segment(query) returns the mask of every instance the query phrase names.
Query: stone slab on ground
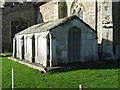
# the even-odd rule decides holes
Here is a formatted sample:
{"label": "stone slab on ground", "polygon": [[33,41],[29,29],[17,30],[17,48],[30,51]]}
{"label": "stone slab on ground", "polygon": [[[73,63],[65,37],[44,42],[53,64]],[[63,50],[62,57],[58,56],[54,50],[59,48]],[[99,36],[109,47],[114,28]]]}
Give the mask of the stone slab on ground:
{"label": "stone slab on ground", "polygon": [[8,57],[8,59],[19,62],[20,63],[28,66],[29,67],[36,69],[40,71],[46,72],[46,70],[39,64],[35,63],[31,63],[28,61],[19,59],[12,57]]}
{"label": "stone slab on ground", "polygon": [[12,56],[12,54],[8,54],[0,53],[0,56],[5,57]]}

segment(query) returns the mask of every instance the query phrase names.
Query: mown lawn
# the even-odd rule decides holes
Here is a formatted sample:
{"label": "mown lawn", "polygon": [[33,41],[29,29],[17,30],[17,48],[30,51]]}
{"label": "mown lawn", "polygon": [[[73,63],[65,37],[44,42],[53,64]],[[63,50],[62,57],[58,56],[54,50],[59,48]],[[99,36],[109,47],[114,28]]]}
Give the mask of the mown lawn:
{"label": "mown lawn", "polygon": [[[15,80],[15,88],[78,88],[79,86],[79,84],[83,84],[84,88],[118,88],[118,71],[119,69],[112,67],[116,65],[116,63],[112,63],[111,65],[112,65],[110,69],[109,68],[103,69],[85,69],[75,70],[64,72],[49,72],[42,74],[38,73],[38,71],[28,67],[24,65],[19,64],[18,62],[12,61],[7,59],[7,57],[3,57],[2,60],[2,88],[11,88],[11,69],[14,68]],[[110,68],[110,63],[109,66]]]}

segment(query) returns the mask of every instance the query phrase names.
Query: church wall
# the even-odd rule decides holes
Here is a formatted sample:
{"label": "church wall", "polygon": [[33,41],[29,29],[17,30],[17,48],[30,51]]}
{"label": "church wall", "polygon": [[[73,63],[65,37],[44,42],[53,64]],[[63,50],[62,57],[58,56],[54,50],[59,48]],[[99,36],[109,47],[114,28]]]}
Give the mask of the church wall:
{"label": "church wall", "polygon": [[102,6],[103,8],[102,2],[99,2],[98,0],[97,7],[97,30],[98,40],[98,44],[101,44],[102,42],[102,31],[103,33],[102,28],[102,9],[103,11]]}
{"label": "church wall", "polygon": [[[119,36],[120,36],[119,33],[120,24],[119,22],[120,20],[119,15],[120,17],[120,12],[118,11],[116,11],[120,9],[120,7],[119,3],[116,5],[114,5],[112,6],[111,0],[108,4],[108,2],[98,2],[97,11],[98,14],[97,19],[97,23],[98,39],[99,37],[98,42],[100,44],[102,44],[102,50],[101,50],[103,54],[107,53],[111,55],[112,57],[113,58],[115,56],[112,56],[115,53],[119,54],[120,49],[118,51],[120,43]],[[11,49],[12,45],[11,32],[11,26],[10,22],[15,19],[20,18],[24,19],[28,21],[30,26],[35,24],[36,22],[36,12],[35,8],[32,4],[28,3],[30,4],[20,5],[16,6],[16,5],[12,7],[8,6],[4,6],[6,7],[2,9],[3,11],[2,24],[3,22],[3,33],[2,31],[3,36],[0,36],[1,37],[3,37],[3,46],[2,44],[4,51],[12,50]],[[70,2],[66,2],[66,6],[67,8],[66,13],[63,8],[65,8],[63,4],[53,2],[49,2],[39,7],[40,8],[40,12],[42,15],[43,21],[45,22],[47,21],[56,19],[64,17],[63,13],[64,14],[68,13],[67,14],[69,17],[71,14],[71,7],[73,2],[72,1]],[[81,0],[80,3],[83,6],[80,7],[83,7],[83,21],[87,23],[91,27],[95,30],[96,24],[96,3],[94,2],[86,2],[85,0]],[[110,26],[109,25],[112,25],[113,22],[114,27]],[[109,26],[109,27],[106,26],[108,25]],[[77,2],[78,3],[79,5],[79,2]],[[109,55],[108,56],[109,58]]]}
{"label": "church wall", "polygon": [[[120,31],[117,31],[120,25],[116,23],[119,22],[119,19],[117,19],[113,22],[115,22],[114,31],[113,33],[113,25],[112,27],[113,21],[113,14],[111,14],[115,11],[116,14],[115,14],[114,18],[117,18],[119,14],[117,11],[119,9],[113,9],[112,2],[112,0],[107,1],[103,2],[99,2],[99,0],[98,0],[97,4],[95,1],[89,2],[84,1],[86,0],[78,0],[76,4],[74,5],[81,5],[79,6],[83,8],[83,21],[85,22],[91,27],[95,30],[97,30],[98,40],[98,44],[101,44],[102,46],[102,47],[99,52],[105,54],[105,57],[108,57],[104,59],[114,59],[115,46],[113,49],[113,41],[114,43],[114,47],[120,40],[119,41],[117,37],[119,37],[118,32]],[[72,15],[71,14],[71,8],[73,4],[73,3],[68,1],[67,3],[68,7],[68,16]],[[77,12],[78,8],[78,7],[74,7],[76,10]]]}
{"label": "church wall", "polygon": [[2,16],[3,16],[2,19],[2,24],[3,22],[2,28],[3,26],[2,31],[2,38],[3,40],[2,42],[3,46],[2,44],[3,48],[2,46],[3,51],[12,51],[12,45],[11,30],[11,21],[16,19],[20,19],[27,20],[29,22],[29,26],[36,24],[36,14],[35,7],[30,3],[27,4],[27,2],[24,7],[24,3],[23,5],[19,5],[19,4],[14,6],[14,7],[9,6],[5,6],[2,10],[3,11]]}
{"label": "church wall", "polygon": [[40,7],[40,13],[43,20],[43,22],[45,22],[53,20],[62,18],[67,16],[67,6],[66,2],[59,2],[49,1],[49,2],[45,4],[40,6],[39,9]]}
{"label": "church wall", "polygon": [[113,7],[112,4],[111,0],[110,1],[102,2],[102,43],[101,41],[102,49],[102,57],[106,57],[101,59],[103,59],[107,60],[111,59],[115,59],[113,49],[113,20],[112,15],[113,17],[112,8]]}
{"label": "church wall", "polygon": [[58,18],[63,18],[67,16],[67,3],[65,2],[59,2],[58,5]]}
{"label": "church wall", "polygon": [[83,2],[84,10],[84,14],[83,19],[84,17],[83,21],[87,23],[89,25],[95,30],[95,23],[96,25],[95,21],[96,17],[95,16],[96,11],[95,8],[96,10],[95,3],[96,2]]}
{"label": "church wall", "polygon": [[0,43],[1,41],[0,46],[0,54],[2,51],[2,9],[0,9]]}
{"label": "church wall", "polygon": [[[55,19],[55,17],[58,17],[53,15],[58,12],[54,12],[55,7],[54,6],[55,3],[51,1],[39,7],[40,8],[40,12],[42,16],[43,20],[43,22],[45,22]],[[57,7],[56,8],[57,10]]]}
{"label": "church wall", "polygon": [[[119,9],[113,9],[112,2],[112,0],[107,1],[103,2],[99,2],[99,0],[98,0],[97,4],[95,1],[89,2],[84,1],[86,0],[78,0],[76,4],[76,5],[80,5],[80,7],[83,7],[83,21],[85,22],[91,27],[95,30],[97,30],[98,40],[98,44],[100,44],[99,50],[101,50],[98,52],[103,54],[103,57],[107,57],[103,59],[114,59],[114,57],[115,47],[113,49],[113,41],[114,43],[114,47],[115,45],[115,44],[119,42],[120,40],[117,39],[119,33],[118,33],[117,29],[119,25],[117,23],[119,19],[116,19],[114,26],[114,33],[113,30],[113,25],[112,27],[113,21],[113,14],[111,14],[115,11],[116,14],[115,14],[114,18],[117,18],[119,14],[117,11]],[[70,3],[66,5],[68,5],[68,12],[70,16],[71,14],[70,12],[72,4],[71,2],[67,2]],[[74,7],[76,10],[77,12],[78,7]],[[101,55],[100,56],[101,58]]]}
{"label": "church wall", "polygon": [[120,7],[120,2],[113,2],[112,6],[113,5],[112,9],[113,9],[112,13],[113,11],[113,31],[114,29],[113,33],[114,37],[113,35],[113,41],[114,47],[113,45],[114,49],[114,53],[116,54],[115,57],[117,59],[119,59],[120,57],[120,37],[119,39],[120,35],[120,22],[119,24],[120,20],[120,11],[119,13]]}
{"label": "church wall", "polygon": [[[86,2],[86,0],[81,0],[77,2],[77,4],[81,4],[81,7],[83,7],[83,21],[87,23],[89,25],[95,30],[95,19],[96,19],[95,15],[96,11],[96,6],[95,8],[96,3],[94,1],[92,2]],[[72,15],[71,14],[71,9],[73,2],[72,1],[74,0],[71,0],[71,2],[68,1],[67,3],[68,9],[67,7],[68,11],[67,9],[68,13],[68,16]],[[76,9],[77,9],[77,8],[76,7]]]}

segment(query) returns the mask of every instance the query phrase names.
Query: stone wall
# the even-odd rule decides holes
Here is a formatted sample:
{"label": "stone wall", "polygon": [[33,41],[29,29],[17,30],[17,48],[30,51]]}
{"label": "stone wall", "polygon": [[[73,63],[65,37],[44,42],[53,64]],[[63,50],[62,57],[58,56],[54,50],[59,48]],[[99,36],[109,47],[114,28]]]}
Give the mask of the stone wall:
{"label": "stone wall", "polygon": [[[119,25],[120,26],[119,24],[120,18],[119,19],[120,14],[118,10],[119,10],[120,6],[120,2],[119,2],[112,4],[113,3],[112,0],[107,1],[103,2],[98,2],[101,0],[98,0],[97,5],[95,1],[95,0],[91,2],[86,2],[85,0],[84,0],[77,1],[77,4],[80,4],[84,11],[83,16],[83,21],[87,23],[89,25],[95,30],[97,30],[98,40],[98,44],[102,45],[102,48],[100,49],[100,53],[103,53],[107,58],[105,59],[114,59],[114,54],[117,54],[118,52],[119,51],[115,49],[118,47],[119,47],[120,43],[119,34],[120,32],[119,27],[120,29]],[[73,1],[75,0],[71,0],[71,2],[68,1],[67,4],[68,8],[67,12],[68,10],[68,16],[72,15],[71,14],[71,8],[73,4]]]}
{"label": "stone wall", "polygon": [[44,23],[45,22],[50,21],[55,19],[59,19],[67,16],[67,7],[66,2],[55,2],[51,1],[39,7],[40,9],[40,13],[42,17]]}
{"label": "stone wall", "polygon": [[[40,12],[42,16],[43,22],[46,22],[54,19],[55,18],[54,15],[54,10],[55,6],[54,8],[54,2],[50,1],[52,2],[49,2],[39,7],[40,8]],[[57,13],[57,12],[56,11],[56,13]]]}
{"label": "stone wall", "polygon": [[114,30],[114,42],[115,46],[119,44],[120,46],[120,38],[119,40],[120,34],[120,29],[119,31],[120,27],[120,22],[119,24],[120,20],[120,11],[119,13],[120,6],[120,2],[114,2],[113,5],[113,10],[114,8],[113,13],[113,17],[114,21],[113,19],[114,28],[113,26]]}
{"label": "stone wall", "polygon": [[107,57],[104,59],[116,59],[114,58],[113,47],[113,25],[112,10],[112,4],[111,0],[110,1],[106,2],[108,1],[104,2],[102,2],[102,44],[101,42],[102,48],[102,52],[104,56],[105,57]]}
{"label": "stone wall", "polygon": [[98,2],[97,5],[97,14],[98,12],[97,17],[97,30],[98,40],[98,44],[101,44],[102,42],[102,6],[103,8],[102,2]]}
{"label": "stone wall", "polygon": [[[83,14],[84,12],[83,17],[83,21],[84,21],[94,29],[95,29],[95,18],[96,20],[95,15],[96,9],[95,5],[97,4],[93,1],[94,2],[87,2],[84,0],[80,0],[82,1],[76,2],[83,6]],[[67,4],[67,8],[68,10],[67,9],[68,15],[69,17],[71,14],[71,8],[74,0],[72,0],[69,2],[68,0]]]}
{"label": "stone wall", "polygon": [[[77,4],[81,4],[80,5],[83,9],[83,21],[85,22],[91,27],[95,30],[96,30],[96,25],[97,25],[98,43],[101,44],[102,44],[102,53],[107,53],[116,54],[117,52],[116,48],[119,47],[120,43],[120,38],[119,40],[120,32],[120,16],[119,8],[120,10],[120,2],[112,3],[112,0],[109,0],[109,2],[98,2],[97,5],[97,11],[96,10],[96,4],[95,0],[91,2],[86,2],[86,0],[78,0]],[[2,40],[3,47],[2,47],[4,51],[8,51],[11,50],[12,46],[11,31],[11,21],[15,19],[23,19],[28,21],[29,22],[29,26],[36,24],[37,17],[36,12],[37,11],[39,11],[41,15],[40,19],[41,17],[44,23],[45,22],[56,19],[62,18],[66,16],[70,16],[71,15],[71,11],[74,0],[69,0],[71,1],[66,0],[66,4],[65,2],[55,2],[51,1],[44,4],[40,6],[39,7],[38,9],[34,7],[34,4],[32,3],[20,3],[22,4],[15,3],[15,5],[14,5],[11,3],[7,3],[3,9],[2,7],[2,15],[0,14],[2,16],[2,20],[3,26],[1,27],[0,28],[2,28],[2,34],[0,37],[2,37],[3,41]],[[97,18],[96,19],[96,14],[97,16]],[[113,23],[113,27],[112,25]]]}
{"label": "stone wall", "polygon": [[21,19],[25,20],[29,22],[29,26],[36,24],[36,12],[35,8],[32,3],[26,3],[20,4],[18,3],[13,6],[10,6],[11,3],[9,4],[3,8],[2,9],[2,24],[3,22],[2,29],[2,41],[3,39],[2,44],[3,44],[2,47],[3,51],[11,51],[12,49],[12,45],[11,30],[11,21],[17,19]]}
{"label": "stone wall", "polygon": [[67,6],[66,2],[59,2],[58,5],[58,14],[59,16],[58,17],[59,19],[67,16]]}
{"label": "stone wall", "polygon": [[120,35],[120,22],[119,24],[120,20],[120,11],[119,13],[120,7],[120,2],[113,2],[112,6],[113,5],[112,9],[113,9],[112,13],[113,11],[113,26],[114,24],[113,29],[113,36],[114,34],[113,38],[114,42],[113,40],[114,48],[114,52],[116,55],[116,59],[120,58],[120,37],[119,39]]}
{"label": "stone wall", "polygon": [[84,21],[89,25],[95,30],[95,24],[96,26],[95,19],[96,19],[95,15],[96,11],[95,2],[83,2],[84,10]]}
{"label": "stone wall", "polygon": [[[75,61],[75,57],[73,61],[73,62],[80,62],[91,61],[91,60],[94,61],[98,59],[97,54],[98,56],[98,50],[96,33],[89,28],[83,23],[78,20],[74,19],[76,20],[71,21],[71,22],[58,27],[52,30],[52,36],[55,36],[54,40],[56,40],[56,43],[53,44],[56,51],[53,50],[53,57],[54,55],[53,60],[54,62],[59,64],[71,62],[70,59],[67,58],[69,57],[68,54],[69,53],[68,46],[71,44],[69,43],[68,45],[68,33],[71,28],[73,31],[73,27],[77,27],[78,29],[78,31],[79,29],[81,33],[79,35],[80,38],[78,40],[77,38],[76,41],[79,40],[80,40],[81,44],[80,42],[80,48],[79,47],[77,48],[76,52],[80,49],[80,59],[77,61],[77,60]],[[75,39],[75,38],[72,37],[72,35],[70,36],[74,39],[72,40],[70,41],[75,41]],[[76,43],[74,43],[73,47],[70,48],[73,48]],[[91,52],[92,50],[92,54]],[[73,54],[72,52],[71,54]]]}
{"label": "stone wall", "polygon": [[2,51],[2,9],[0,9],[0,54]]}

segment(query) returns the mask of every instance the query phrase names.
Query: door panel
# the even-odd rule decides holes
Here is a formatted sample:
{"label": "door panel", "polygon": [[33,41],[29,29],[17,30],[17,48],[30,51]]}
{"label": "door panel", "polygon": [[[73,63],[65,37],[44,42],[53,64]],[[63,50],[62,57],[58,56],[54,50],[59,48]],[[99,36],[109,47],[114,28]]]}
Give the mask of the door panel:
{"label": "door panel", "polygon": [[80,35],[80,30],[76,28],[73,28],[69,30],[68,33],[68,56],[69,62],[79,62],[80,60],[80,37],[81,33]]}

